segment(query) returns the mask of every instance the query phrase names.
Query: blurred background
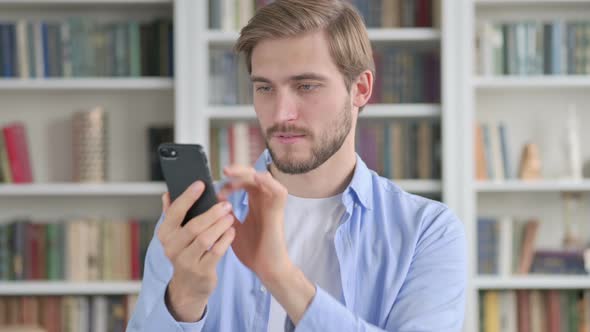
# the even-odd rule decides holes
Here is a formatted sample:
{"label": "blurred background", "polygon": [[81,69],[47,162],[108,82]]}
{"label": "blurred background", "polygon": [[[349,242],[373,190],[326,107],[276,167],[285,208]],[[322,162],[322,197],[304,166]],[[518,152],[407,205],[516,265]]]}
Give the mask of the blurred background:
{"label": "blurred background", "polygon": [[[155,149],[161,142],[200,143],[206,148],[213,176],[219,180],[222,166],[232,163],[252,164],[265,147],[253,111],[251,87],[243,58],[231,52],[240,30],[257,9],[273,1],[269,0],[0,0],[0,332],[15,326],[27,326],[23,331],[123,331],[137,301],[146,249],[161,211],[160,195],[166,190]],[[357,150],[368,166],[410,192],[447,203],[463,221],[468,238],[469,270],[465,331],[588,331],[590,327],[590,260],[589,247],[590,133],[584,129],[590,122],[590,0],[349,0],[364,18],[373,47],[376,72],[374,92],[357,128]]]}

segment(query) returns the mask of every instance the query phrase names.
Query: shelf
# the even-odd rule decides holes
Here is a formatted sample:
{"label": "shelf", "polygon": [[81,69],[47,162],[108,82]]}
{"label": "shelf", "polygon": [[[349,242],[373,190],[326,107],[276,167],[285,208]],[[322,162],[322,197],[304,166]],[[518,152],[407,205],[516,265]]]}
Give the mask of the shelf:
{"label": "shelf", "polygon": [[500,6],[511,5],[531,5],[535,6],[546,5],[572,5],[589,4],[588,0],[476,0],[475,3],[477,5],[488,6],[492,6],[496,5]]}
{"label": "shelf", "polygon": [[495,276],[476,277],[473,282],[475,287],[480,290],[491,289],[590,289],[590,277],[587,275],[558,276],[552,275],[529,275],[527,276],[493,277]]}
{"label": "shelf", "polygon": [[570,76],[540,76],[518,77],[475,77],[475,87],[481,89],[502,89],[525,88],[533,89],[542,88],[590,88],[590,75],[574,75]]}
{"label": "shelf", "polygon": [[172,78],[48,78],[32,79],[4,78],[0,80],[0,90],[8,90],[12,91],[17,90],[170,90],[174,87],[174,82]]}
{"label": "shelf", "polygon": [[442,185],[441,181],[437,180],[400,180],[392,179],[393,182],[404,190],[408,192],[415,193],[440,193],[442,190]]}
{"label": "shelf", "polygon": [[482,181],[475,182],[475,190],[482,193],[489,192],[501,193],[512,192],[590,192],[590,179],[581,181],[567,180],[544,180],[532,181],[510,180],[502,182]]}
{"label": "shelf", "polygon": [[139,195],[146,196],[159,196],[166,191],[166,185],[162,182],[119,182],[115,183],[94,184],[78,183],[45,183],[23,184],[0,184],[0,197],[5,196],[106,196],[135,196]]}
{"label": "shelf", "polygon": [[141,286],[141,281],[107,281],[103,282],[99,281],[87,282],[61,281],[2,281],[0,284],[0,295],[4,296],[11,295],[116,295],[135,294],[139,293]]}
{"label": "shelf", "polygon": [[0,5],[131,5],[144,4],[148,5],[153,4],[172,4],[174,0],[0,0]]}
{"label": "shelf", "polygon": [[442,113],[440,104],[368,104],[359,116],[362,118],[427,118],[440,117]]}
{"label": "shelf", "polygon": [[368,29],[368,33],[370,41],[439,41],[441,37],[441,33],[438,29],[426,28],[388,28],[386,29]]}
{"label": "shelf", "polygon": [[[386,29],[368,29],[368,33],[370,41],[409,41],[413,42],[422,41],[439,41],[441,38],[441,34],[438,29],[426,28],[390,28]],[[234,43],[239,38],[239,32],[233,31],[209,30],[206,37],[208,42],[215,43],[222,43],[220,44]]]}
{"label": "shelf", "polygon": [[[365,108],[361,114],[361,118],[427,118],[440,117],[441,113],[441,108],[439,104],[370,104]],[[236,106],[212,106],[208,108],[208,118],[215,120],[232,120],[236,119],[251,120],[255,120],[256,116],[252,105],[238,105]]]}

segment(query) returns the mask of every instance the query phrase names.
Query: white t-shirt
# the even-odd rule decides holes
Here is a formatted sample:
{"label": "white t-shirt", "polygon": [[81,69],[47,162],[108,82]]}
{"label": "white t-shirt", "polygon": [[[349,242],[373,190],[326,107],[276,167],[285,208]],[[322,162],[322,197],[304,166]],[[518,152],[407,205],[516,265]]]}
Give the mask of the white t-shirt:
{"label": "white t-shirt", "polygon": [[[342,194],[326,198],[317,199],[301,198],[289,195],[285,210],[285,234],[289,257],[303,272],[312,283],[316,284],[335,298],[340,299],[342,291],[340,271],[334,245],[334,235],[345,209],[342,203]],[[284,332],[286,313],[280,304],[271,296],[270,312],[268,332]]]}

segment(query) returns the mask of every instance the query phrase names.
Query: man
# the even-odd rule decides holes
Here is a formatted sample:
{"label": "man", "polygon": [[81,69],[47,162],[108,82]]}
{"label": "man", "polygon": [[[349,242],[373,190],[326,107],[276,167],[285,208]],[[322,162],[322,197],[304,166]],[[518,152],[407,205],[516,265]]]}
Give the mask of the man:
{"label": "man", "polygon": [[182,228],[180,224],[187,210],[203,191],[203,183],[197,182],[170,205],[168,194],[163,197],[164,212],[148,251],[142,288],[135,312],[128,329],[132,331],[381,331],[459,331],[463,323],[466,275],[466,249],[463,225],[444,204],[404,192],[393,183],[369,170],[355,152],[354,137],[358,115],[371,96],[374,71],[370,42],[361,18],[347,3],[336,0],[279,0],[259,10],[242,32],[235,48],[245,54],[254,89],[254,108],[268,148],[253,168],[235,165],[226,167],[223,172],[231,180],[217,191],[221,202]]}

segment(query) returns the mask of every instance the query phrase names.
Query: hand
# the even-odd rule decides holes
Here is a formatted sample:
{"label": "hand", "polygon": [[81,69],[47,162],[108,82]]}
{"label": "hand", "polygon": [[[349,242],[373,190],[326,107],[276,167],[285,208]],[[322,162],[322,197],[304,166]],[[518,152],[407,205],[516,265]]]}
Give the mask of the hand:
{"label": "hand", "polygon": [[284,211],[288,193],[285,187],[275,180],[269,172],[257,173],[254,169],[240,166],[232,166],[224,169],[224,173],[232,179],[222,189],[219,194],[219,199],[224,199],[227,194],[238,189],[245,189],[248,194],[248,214],[243,223],[235,222],[236,236],[232,244],[233,251],[243,264],[254,271],[285,310],[296,326],[315,295],[316,290],[314,285],[305,276],[302,271],[293,264],[289,257],[284,232]]}
{"label": "hand", "polygon": [[232,244],[232,249],[241,262],[257,274],[263,281],[275,278],[282,272],[291,267],[292,263],[288,255],[284,232],[284,211],[288,193],[285,187],[273,178],[269,172],[257,173],[253,168],[240,166],[229,166],[224,169],[224,174],[231,179],[221,190],[219,194],[220,199],[224,199],[229,193],[236,190],[245,189],[248,194],[248,214],[243,223],[237,222],[234,226],[236,230],[236,236]]}
{"label": "hand", "polygon": [[184,228],[180,225],[188,210],[203,193],[205,186],[203,182],[198,181],[193,184],[171,204],[169,194],[165,193],[162,197],[163,207],[165,218],[158,230],[157,235],[164,249],[165,254],[172,263],[174,270],[172,278],[167,288],[166,299],[168,308],[175,319],[185,322],[195,322],[202,318],[207,302],[217,283],[216,265],[228,249],[234,239],[235,231],[232,226],[235,220],[229,202],[220,202],[204,213],[188,221]]}

